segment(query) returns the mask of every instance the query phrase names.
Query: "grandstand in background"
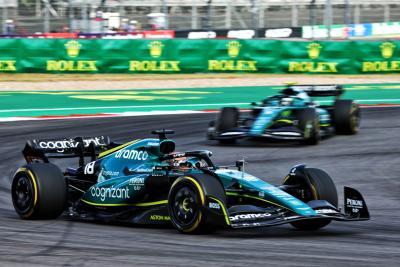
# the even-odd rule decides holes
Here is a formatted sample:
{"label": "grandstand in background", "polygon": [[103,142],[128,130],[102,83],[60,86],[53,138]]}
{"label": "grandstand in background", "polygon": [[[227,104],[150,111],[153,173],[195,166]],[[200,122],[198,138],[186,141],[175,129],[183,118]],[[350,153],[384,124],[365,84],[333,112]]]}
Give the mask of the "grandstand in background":
{"label": "grandstand in background", "polygon": [[293,27],[309,25],[366,23],[400,21],[400,0],[394,0],[237,0],[98,0],[0,0],[0,13],[2,32],[6,33],[10,31],[20,34],[43,32],[63,32],[67,31],[98,32],[113,30],[121,30],[127,24],[138,30],[155,28],[149,14],[157,14],[166,17],[165,28],[176,30],[189,29],[249,29],[260,28]]}

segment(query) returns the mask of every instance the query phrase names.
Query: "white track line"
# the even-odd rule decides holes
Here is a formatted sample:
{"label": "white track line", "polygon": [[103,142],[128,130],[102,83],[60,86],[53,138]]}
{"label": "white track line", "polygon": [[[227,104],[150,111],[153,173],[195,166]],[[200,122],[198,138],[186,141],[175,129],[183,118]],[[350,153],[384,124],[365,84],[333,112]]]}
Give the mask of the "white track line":
{"label": "white track line", "polygon": [[[220,103],[206,104],[208,103],[200,104],[188,104],[166,105],[150,105],[128,106],[107,106],[85,107],[61,108],[55,108],[33,109],[16,109],[0,110],[0,113],[15,112],[24,112],[45,111],[58,111],[79,110],[102,109],[121,109],[128,108],[132,109],[139,108],[151,108],[174,107],[190,107],[197,106],[195,107],[210,106],[220,106],[243,105],[247,105],[250,103],[246,102],[244,103]],[[357,102],[366,102],[375,103],[391,101],[400,101],[400,99],[367,99],[363,100],[354,100]],[[317,101],[320,103],[328,103],[333,101],[329,101],[322,100],[324,101]]]}
{"label": "white track line", "polygon": [[214,106],[235,105],[239,105],[250,104],[246,102],[247,103],[226,103],[206,104],[208,103],[202,104],[188,104],[166,105],[151,105],[129,106],[110,106],[90,107],[68,108],[59,108],[37,109],[16,109],[4,110],[0,110],[0,113],[12,112],[41,111],[55,111],[76,110],[80,110],[101,109],[113,109],[134,108],[152,108],[173,107],[191,107],[195,106],[199,107],[204,106]]}
{"label": "white track line", "polygon": [[[95,115],[87,114],[89,115],[73,116],[57,116],[51,117],[53,116],[43,117],[8,117],[0,118],[0,122],[24,121],[29,121],[50,120],[73,119],[80,119],[99,118],[122,117],[148,116],[155,115],[159,116],[166,115],[192,114],[209,113],[215,113],[219,111],[217,110],[204,111],[198,110],[182,110],[180,111],[160,111],[138,112],[131,112],[111,113],[107,113]],[[389,105],[376,106],[372,105],[373,106],[360,106],[363,108],[386,108],[391,106]],[[392,106],[396,107],[396,105]]]}

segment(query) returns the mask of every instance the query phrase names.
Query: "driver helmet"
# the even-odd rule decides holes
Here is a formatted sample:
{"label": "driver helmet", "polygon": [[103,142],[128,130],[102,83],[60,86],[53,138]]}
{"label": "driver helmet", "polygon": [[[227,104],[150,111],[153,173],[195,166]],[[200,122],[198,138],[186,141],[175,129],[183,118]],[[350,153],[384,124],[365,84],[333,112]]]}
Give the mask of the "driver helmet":
{"label": "driver helmet", "polygon": [[294,99],[290,97],[285,97],[280,100],[280,105],[283,106],[290,106],[292,103]]}
{"label": "driver helmet", "polygon": [[286,95],[284,96],[294,97],[298,98],[302,100],[306,103],[308,103],[312,102],[311,99],[308,94],[304,91],[300,89],[296,88],[295,88],[289,87],[291,88],[287,88],[281,91],[281,94]]}
{"label": "driver helmet", "polygon": [[302,99],[305,103],[309,103],[312,102],[311,99],[306,92],[302,91],[299,91],[296,96],[298,98]]}
{"label": "driver helmet", "polygon": [[178,157],[180,158],[175,158],[170,161],[170,165],[173,169],[182,171],[186,171],[192,169],[196,169],[203,167],[201,163],[197,158],[191,157]]}

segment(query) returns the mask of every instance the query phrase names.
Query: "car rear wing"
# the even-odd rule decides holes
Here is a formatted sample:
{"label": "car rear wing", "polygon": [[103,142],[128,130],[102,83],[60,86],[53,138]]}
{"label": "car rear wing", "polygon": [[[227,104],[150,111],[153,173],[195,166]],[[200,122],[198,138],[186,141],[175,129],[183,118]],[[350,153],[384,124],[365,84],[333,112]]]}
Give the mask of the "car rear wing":
{"label": "car rear wing", "polygon": [[290,88],[294,90],[298,89],[303,91],[307,93],[310,97],[317,97],[334,96],[337,98],[341,95],[343,94],[344,90],[342,85],[337,85],[331,84],[333,85],[288,85],[288,89]]}
{"label": "car rear wing", "polygon": [[38,139],[28,140],[22,152],[27,162],[30,163],[36,160],[40,160],[45,162],[49,162],[48,158],[69,158],[80,157],[80,165],[83,165],[84,157],[91,157],[94,161],[99,152],[109,149],[113,146],[108,136],[100,136],[98,137],[84,137],[66,138],[44,139]]}

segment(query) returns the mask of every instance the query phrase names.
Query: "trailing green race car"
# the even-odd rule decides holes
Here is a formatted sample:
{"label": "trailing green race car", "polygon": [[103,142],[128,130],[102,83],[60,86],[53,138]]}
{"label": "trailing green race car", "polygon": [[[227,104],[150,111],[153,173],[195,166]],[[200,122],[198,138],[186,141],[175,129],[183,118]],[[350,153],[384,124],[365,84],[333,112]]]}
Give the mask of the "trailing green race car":
{"label": "trailing green race car", "polygon": [[[288,85],[286,89],[282,90],[279,94],[264,99],[260,104],[252,103],[253,107],[248,115],[240,114],[239,109],[234,107],[224,107],[219,113],[215,121],[211,121],[207,133],[208,140],[217,140],[221,143],[232,143],[241,138],[255,138],[276,139],[290,141],[296,141],[311,145],[317,144],[322,136],[327,136],[335,133],[340,134],[356,134],[358,130],[360,119],[360,111],[358,106],[354,101],[339,98],[343,92],[343,87],[339,85]],[[332,104],[319,105],[319,103],[311,99],[311,97],[326,97],[331,96],[335,98]]]}
{"label": "trailing green race car", "polygon": [[[13,178],[11,194],[15,210],[23,219],[50,219],[63,215],[83,220],[96,220],[130,222],[136,224],[161,224],[172,225],[178,230],[185,233],[207,232],[222,228],[239,228],[269,226],[289,223],[298,228],[307,230],[323,228],[333,220],[346,221],[368,220],[370,216],[365,202],[359,191],[345,186],[344,195],[344,210],[338,209],[338,198],[335,186],[331,178],[322,170],[299,165],[292,168],[280,186],[274,186],[257,177],[244,172],[244,161],[237,161],[234,167],[225,167],[217,166],[210,160],[211,152],[203,151],[174,152],[175,143],[165,137],[174,131],[162,130],[152,132],[159,135],[158,139],[148,139],[136,140],[123,144],[112,143],[108,137],[35,140],[28,141],[23,151],[27,164],[17,170]],[[59,167],[49,162],[49,158],[65,158],[68,157],[79,157],[79,166],[61,171]],[[90,157],[90,162],[84,163],[86,157]]]}

